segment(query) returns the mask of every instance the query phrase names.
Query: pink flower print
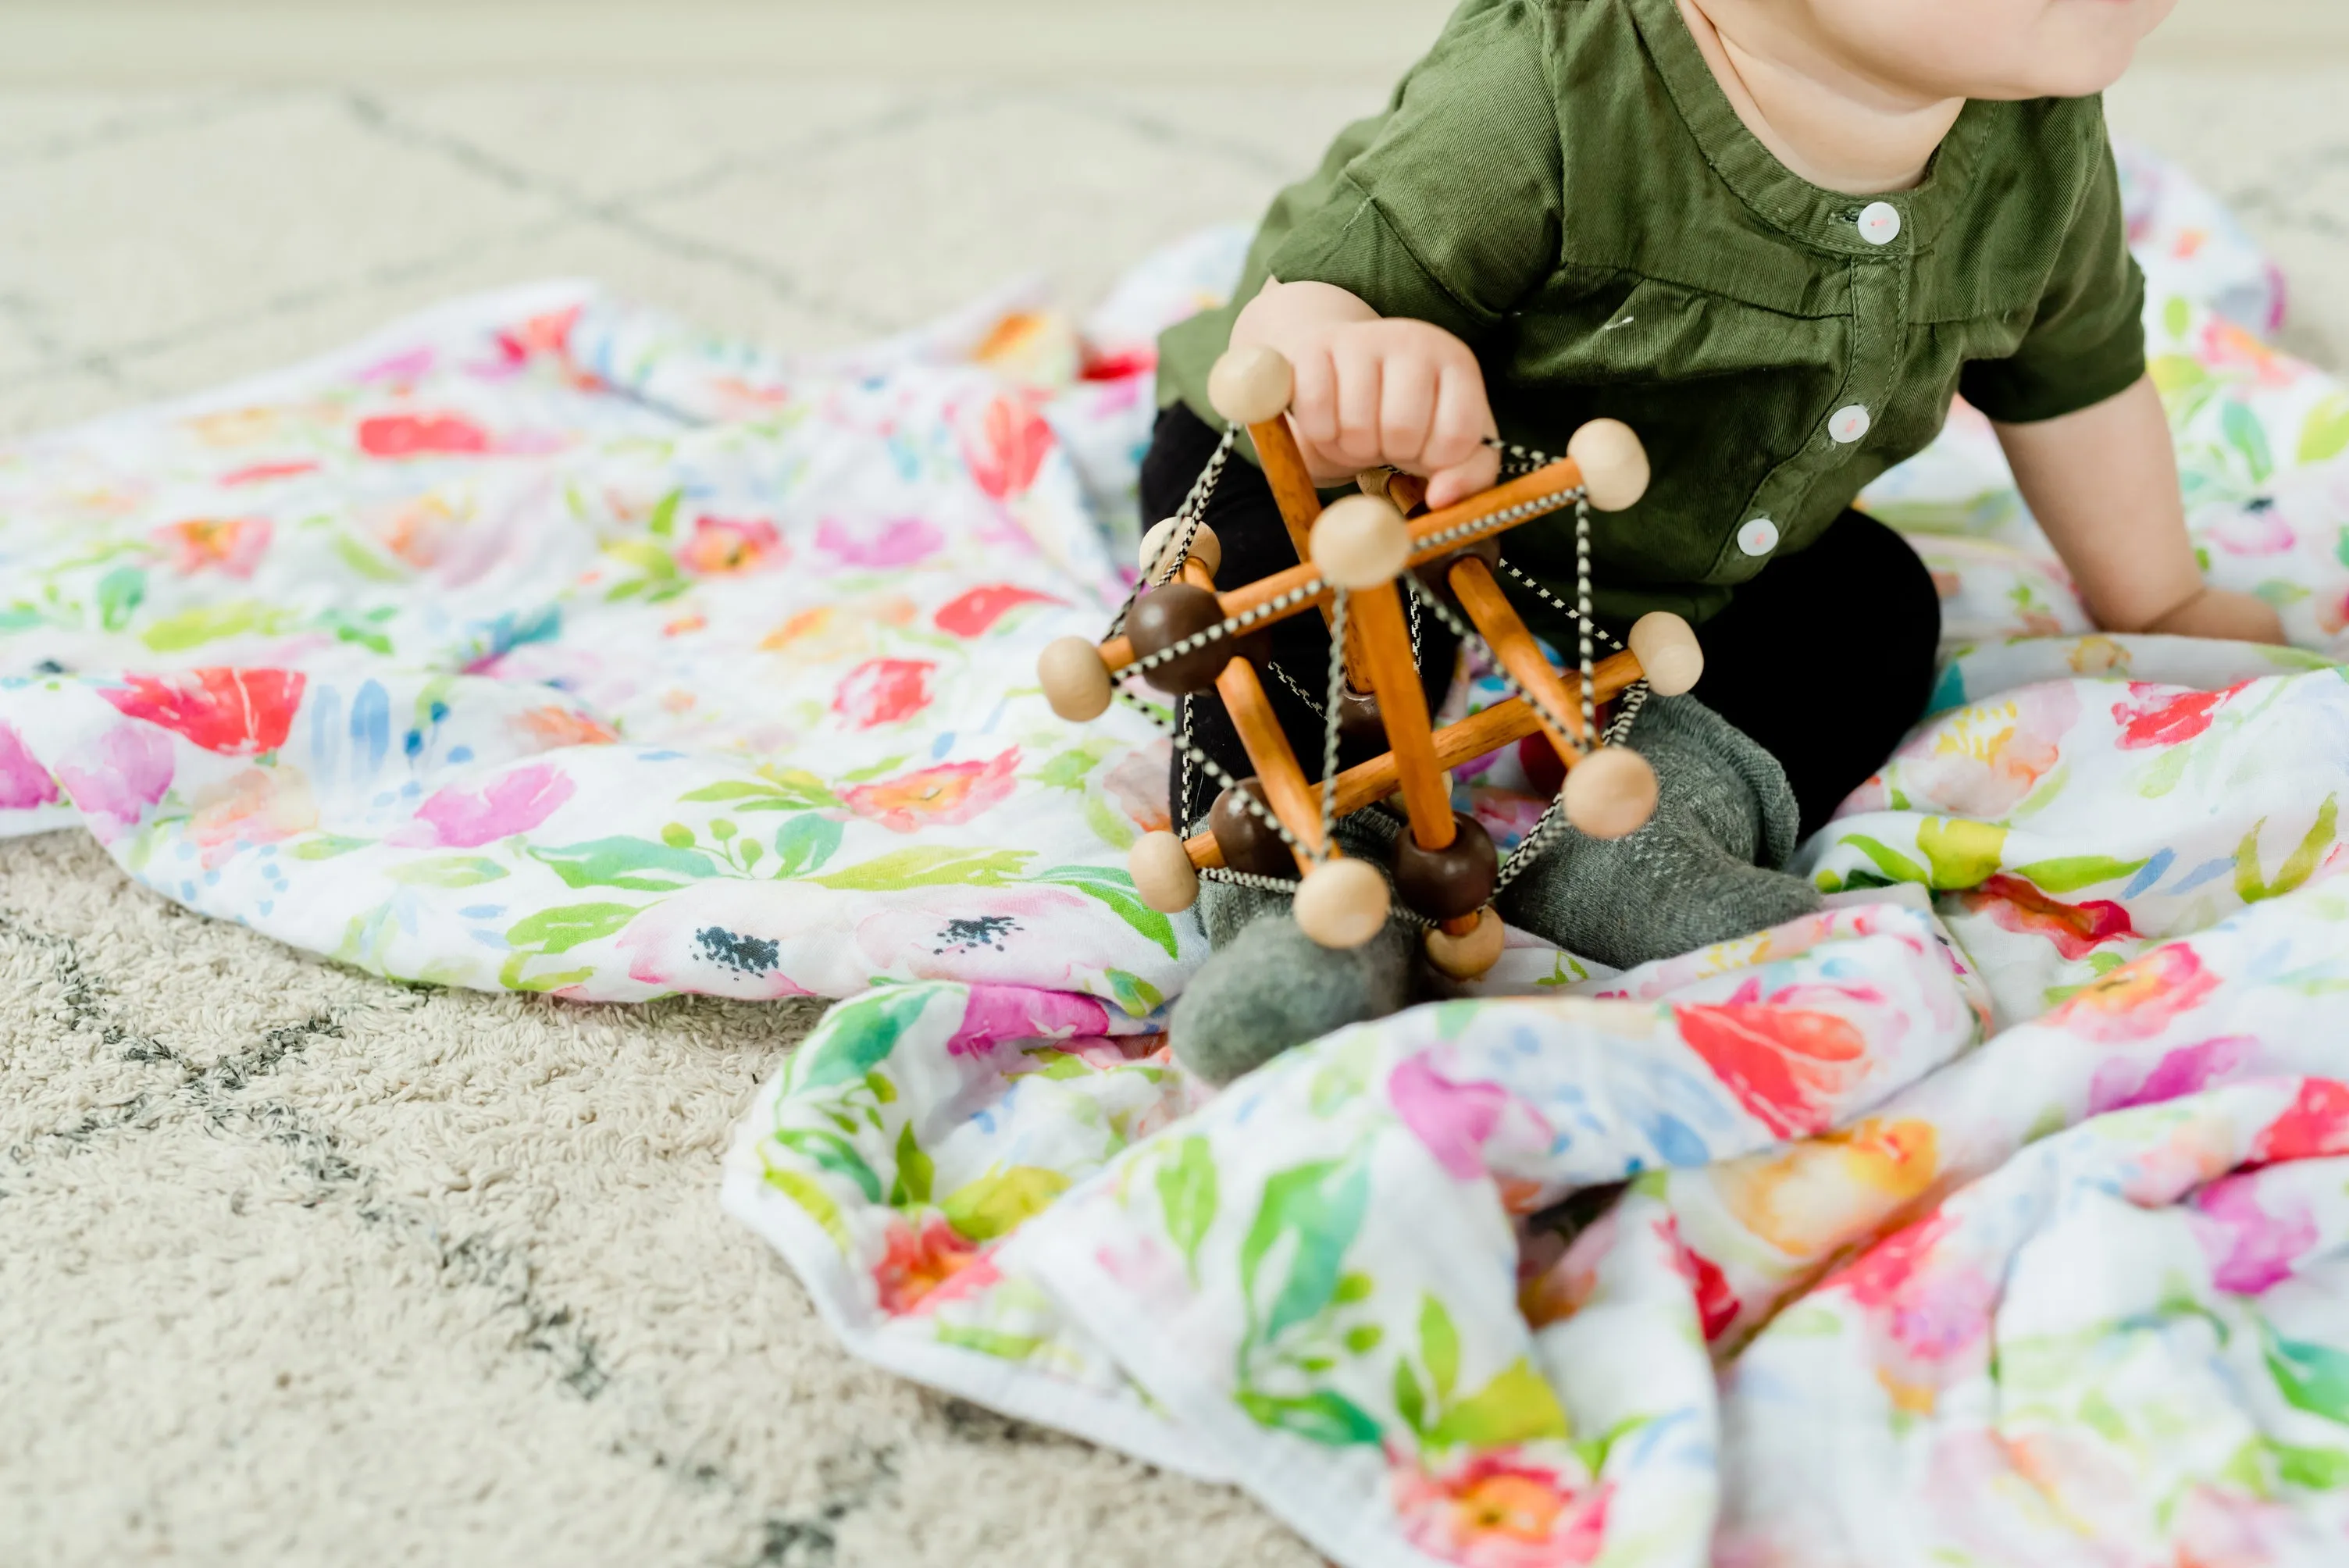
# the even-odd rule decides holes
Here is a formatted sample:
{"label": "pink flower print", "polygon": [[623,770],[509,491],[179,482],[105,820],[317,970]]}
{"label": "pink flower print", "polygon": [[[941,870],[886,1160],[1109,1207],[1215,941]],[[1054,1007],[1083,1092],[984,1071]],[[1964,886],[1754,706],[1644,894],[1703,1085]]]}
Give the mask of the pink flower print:
{"label": "pink flower print", "polygon": [[958,637],[974,638],[986,633],[1009,612],[1023,604],[1065,603],[1047,594],[1009,584],[990,584],[972,589],[940,607],[933,618],[938,628]]}
{"label": "pink flower print", "polygon": [[383,459],[482,454],[493,449],[490,433],[462,416],[450,413],[375,416],[360,420],[357,432],[357,447],[369,457]]}
{"label": "pink flower print", "polygon": [[2253,1146],[2252,1160],[2263,1164],[2349,1153],[2349,1084],[2331,1079],[2310,1079],[2302,1082],[2292,1104],[2263,1130]]}
{"label": "pink flower print", "polygon": [[1880,1243],[1827,1281],[1826,1288],[1839,1289],[1872,1314],[1892,1344],[1912,1361],[1945,1367],[1983,1345],[1999,1292],[1998,1283],[1980,1271],[1947,1259],[1943,1251],[1956,1226],[1947,1214],[1939,1212]]}
{"label": "pink flower print", "polygon": [[2272,390],[2291,387],[2301,376],[2295,362],[2226,318],[2213,315],[2204,325],[2199,356],[2210,370],[2247,377],[2256,388]]}
{"label": "pink flower print", "polygon": [[1554,1468],[1531,1461],[1514,1448],[1476,1454],[1451,1471],[1430,1473],[1407,1458],[1390,1473],[1390,1498],[1405,1541],[1430,1558],[1464,1568],[1579,1568],[1595,1561],[1605,1547],[1612,1481],[1588,1486]]}
{"label": "pink flower print", "polygon": [[978,1247],[953,1229],[942,1216],[933,1214],[917,1229],[904,1218],[894,1219],[885,1235],[885,1252],[873,1270],[878,1306],[892,1316],[910,1312],[947,1282],[978,1260]]}
{"label": "pink flower print", "polygon": [[2123,727],[2117,745],[2123,749],[2141,749],[2176,746],[2191,740],[2208,730],[2223,703],[2249,685],[2248,681],[2218,692],[2175,692],[2171,689],[2132,682],[2129,688],[2132,700],[2114,705],[2113,718]]}
{"label": "pink flower print", "polygon": [[187,833],[202,852],[202,864],[208,869],[217,867],[244,847],[279,842],[315,829],[319,819],[306,778],[296,769],[282,767],[273,769],[247,768],[227,780],[208,785],[195,795]]}
{"label": "pink flower print", "polygon": [[2193,1201],[2193,1211],[2199,1219],[2195,1233],[2211,1264],[2213,1284],[2235,1295],[2255,1295],[2292,1276],[2295,1264],[2321,1240],[2318,1227],[2304,1209],[2281,1215],[2262,1209],[2257,1201],[2262,1181],[2254,1173],[2228,1177],[2205,1186]]}
{"label": "pink flower print", "polygon": [[832,707],[855,728],[867,729],[905,721],[926,708],[932,699],[932,676],[936,667],[930,661],[881,658],[869,660],[854,668],[837,688]]}
{"label": "pink flower print", "polygon": [[192,519],[156,529],[150,536],[172,555],[174,568],[183,575],[191,575],[213,567],[234,578],[249,578],[271,541],[272,525],[266,518]]}
{"label": "pink flower print", "polygon": [[2085,987],[2044,1017],[2043,1022],[2095,1042],[2116,1042],[2149,1039],[2164,1031],[2175,1019],[2200,1006],[2218,988],[2219,977],[2207,971],[2194,950],[2179,943],[2154,949]]}
{"label": "pink flower print", "polygon": [[1021,398],[1005,395],[989,403],[977,423],[977,430],[965,432],[965,456],[973,478],[984,492],[1000,501],[1028,490],[1057,439],[1049,423]]}
{"label": "pink flower print", "polygon": [[1462,1181],[1473,1181],[1486,1174],[1482,1150],[1512,1099],[1507,1090],[1492,1081],[1456,1083],[1440,1075],[1423,1054],[1409,1057],[1389,1074],[1387,1095],[1401,1120],[1450,1174]]}
{"label": "pink flower print", "polygon": [[1172,828],[1168,788],[1170,742],[1160,740],[1124,754],[1102,775],[1102,788],[1135,826],[1146,832]]}
{"label": "pink flower print", "polygon": [[405,847],[476,848],[536,828],[574,795],[576,786],[570,778],[550,764],[535,763],[502,774],[478,789],[453,786],[437,791],[419,807],[414,822],[389,836],[386,841]]}
{"label": "pink flower print", "polygon": [[851,810],[900,833],[912,833],[926,826],[958,825],[968,821],[1009,798],[1014,791],[1020,752],[1016,747],[986,762],[971,761],[944,764],[850,789],[842,797]]}
{"label": "pink flower print", "polygon": [[2255,1050],[2259,1042],[2253,1037],[2239,1036],[2216,1038],[2166,1053],[2149,1071],[2140,1071],[2137,1061],[2123,1057],[2103,1062],[2092,1080],[2088,1109],[2093,1115],[2178,1099],[2199,1091],[2239,1068]]}
{"label": "pink flower print", "polygon": [[59,765],[56,776],[101,841],[108,842],[141,820],[146,809],[162,799],[175,775],[171,741],[153,728],[141,725],[122,725],[106,732],[89,750]]}
{"label": "pink flower print", "polygon": [[257,463],[240,468],[220,476],[218,482],[224,487],[235,487],[266,482],[316,471],[319,466],[315,460],[301,459],[284,461]]}
{"label": "pink flower print", "polygon": [[1061,991],[982,983],[971,986],[961,1022],[947,1047],[949,1057],[986,1057],[1005,1042],[1043,1040],[1065,1041],[1104,1034],[1109,1026],[1109,1011],[1095,998]]}
{"label": "pink flower print", "polygon": [[943,532],[919,518],[894,519],[869,531],[854,531],[838,519],[827,518],[818,524],[815,544],[845,565],[876,570],[915,565],[938,551],[946,542]]}
{"label": "pink flower print", "polygon": [[2065,961],[2078,962],[2108,942],[2137,936],[2127,907],[2112,901],[2089,901],[2068,905],[2045,894],[2028,880],[2000,873],[1957,895],[1968,913],[1987,913],[1995,925],[2009,932],[2043,936],[2052,943]]}
{"label": "pink flower print", "polygon": [[5,723],[0,723],[0,811],[31,810],[60,800],[61,795],[57,782],[31,753],[16,730]]}
{"label": "pink flower print", "polygon": [[679,558],[688,570],[701,575],[729,575],[750,573],[779,563],[783,558],[783,545],[773,523],[762,519],[734,520],[704,515],[697,520],[694,535],[683,546]]}
{"label": "pink flower print", "polygon": [[2033,790],[2060,761],[2062,739],[2081,715],[2080,699],[2070,681],[2028,687],[1941,716],[1903,746],[1884,771],[1885,789],[1897,787],[1917,810],[1998,822]]}

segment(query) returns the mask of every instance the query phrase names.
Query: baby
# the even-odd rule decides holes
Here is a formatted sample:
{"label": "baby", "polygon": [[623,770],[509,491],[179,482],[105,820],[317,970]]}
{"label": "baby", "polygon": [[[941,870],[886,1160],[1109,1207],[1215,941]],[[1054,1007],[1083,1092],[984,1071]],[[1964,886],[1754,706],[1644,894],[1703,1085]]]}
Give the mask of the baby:
{"label": "baby", "polygon": [[[1492,485],[1500,467],[1493,438],[1556,454],[1582,422],[1605,415],[1630,424],[1653,457],[1654,484],[1636,507],[1592,518],[1597,621],[1618,636],[1641,612],[1669,608],[1698,624],[1708,671],[1690,696],[1649,701],[1629,737],[1661,781],[1656,820],[1622,841],[1566,835],[1499,897],[1504,916],[1574,951],[1623,966],[1753,932],[1816,908],[1816,892],[1783,868],[1798,842],[1883,762],[1928,704],[1940,626],[1935,586],[1909,546],[1849,504],[1867,484],[1931,441],[1959,393],[1993,420],[2024,498],[2104,628],[2273,642],[2282,630],[2264,603],[2205,585],[2187,534],[2169,435],[2143,353],[2143,281],[2131,258],[2099,98],[2175,0],[1465,0],[1381,114],[1345,129],[1314,175],[1280,194],[1260,228],[1232,306],[1180,324],[1163,339],[1160,420],[1143,475],[1145,516],[1172,515],[1220,436],[1205,392],[1209,367],[1228,346],[1268,345],[1296,366],[1292,425],[1317,480],[1334,488],[1381,464],[1427,477],[1432,507]],[[1216,952],[1175,1009],[1175,1048],[1200,1072],[1226,1079],[1294,1043],[1409,1003],[1427,982],[1402,922],[1361,951],[1329,953],[1302,937],[1275,895],[1210,882],[1198,912]],[[1295,562],[1261,472],[1236,462],[1207,509],[1232,583]],[[1278,629],[1268,688],[1301,758],[1319,760],[1326,634],[1309,615]],[[1575,574],[1572,523],[1550,520],[1508,536],[1512,563],[1570,603]],[[1235,776],[1250,768],[1213,696],[1192,699],[1193,736]],[[1183,826],[1195,830],[1215,798],[1208,777],[1176,758],[1172,789]],[[1395,824],[1371,811],[1346,824],[1356,851],[1378,858]],[[1519,609],[1558,646],[1573,646],[1572,623],[1525,593]],[[1440,687],[1453,650],[1427,616],[1422,669]]]}

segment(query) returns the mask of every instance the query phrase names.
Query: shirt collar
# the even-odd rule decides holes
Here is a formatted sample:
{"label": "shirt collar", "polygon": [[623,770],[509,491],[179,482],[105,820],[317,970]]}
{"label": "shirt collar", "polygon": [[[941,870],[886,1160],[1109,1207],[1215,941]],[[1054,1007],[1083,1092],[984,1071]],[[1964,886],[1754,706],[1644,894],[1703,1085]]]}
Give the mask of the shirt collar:
{"label": "shirt collar", "polygon": [[[1971,177],[1994,105],[1970,100],[1934,154],[1922,182],[1912,190],[1870,197],[1827,190],[1804,180],[1782,164],[1744,125],[1715,77],[1674,0],[1626,0],[1640,36],[1676,108],[1713,171],[1760,219],[1791,237],[1829,252],[1857,256],[1879,257],[1926,249],[1935,237]],[[1900,235],[1889,245],[1874,245],[1860,236],[1857,221],[1862,210],[1878,201],[1895,207],[1902,218]]]}

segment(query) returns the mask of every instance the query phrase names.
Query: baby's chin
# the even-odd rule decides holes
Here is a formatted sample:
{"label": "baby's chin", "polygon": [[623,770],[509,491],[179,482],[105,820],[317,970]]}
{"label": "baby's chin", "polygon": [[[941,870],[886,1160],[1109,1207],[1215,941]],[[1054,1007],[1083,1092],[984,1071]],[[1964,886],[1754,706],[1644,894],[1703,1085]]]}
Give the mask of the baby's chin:
{"label": "baby's chin", "polygon": [[[2170,13],[2176,0],[1897,0],[1903,11],[1871,17],[1873,40],[1879,47],[1893,43],[1889,63],[1896,73],[1905,66],[1916,74],[1916,85],[1951,97],[2001,100],[2085,97],[2106,90],[2127,71],[2143,39]],[[1831,5],[1873,6],[1882,0],[1831,0]]]}

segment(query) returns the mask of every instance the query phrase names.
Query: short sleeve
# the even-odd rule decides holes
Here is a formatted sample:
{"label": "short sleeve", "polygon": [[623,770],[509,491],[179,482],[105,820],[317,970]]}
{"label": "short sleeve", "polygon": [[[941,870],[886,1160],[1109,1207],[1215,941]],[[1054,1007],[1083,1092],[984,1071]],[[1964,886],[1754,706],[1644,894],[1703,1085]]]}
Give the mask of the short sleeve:
{"label": "short sleeve", "polygon": [[2146,284],[2128,248],[2118,173],[2100,113],[2089,124],[2093,145],[2083,154],[2090,170],[2031,325],[2015,353],[2009,358],[1973,362],[1962,373],[1961,389],[1966,400],[1996,421],[2022,424],[2049,419],[2094,406],[2127,389],[2145,375],[2147,365],[2143,315]]}
{"label": "short sleeve", "polygon": [[1518,0],[1464,7],[1428,57],[1402,81],[1392,109],[1367,141],[1344,162],[1262,261],[1266,271],[1285,282],[1317,281],[1347,289],[1384,315],[1426,319],[1475,343],[1557,268],[1563,196],[1558,112],[1547,62],[1545,8]]}

